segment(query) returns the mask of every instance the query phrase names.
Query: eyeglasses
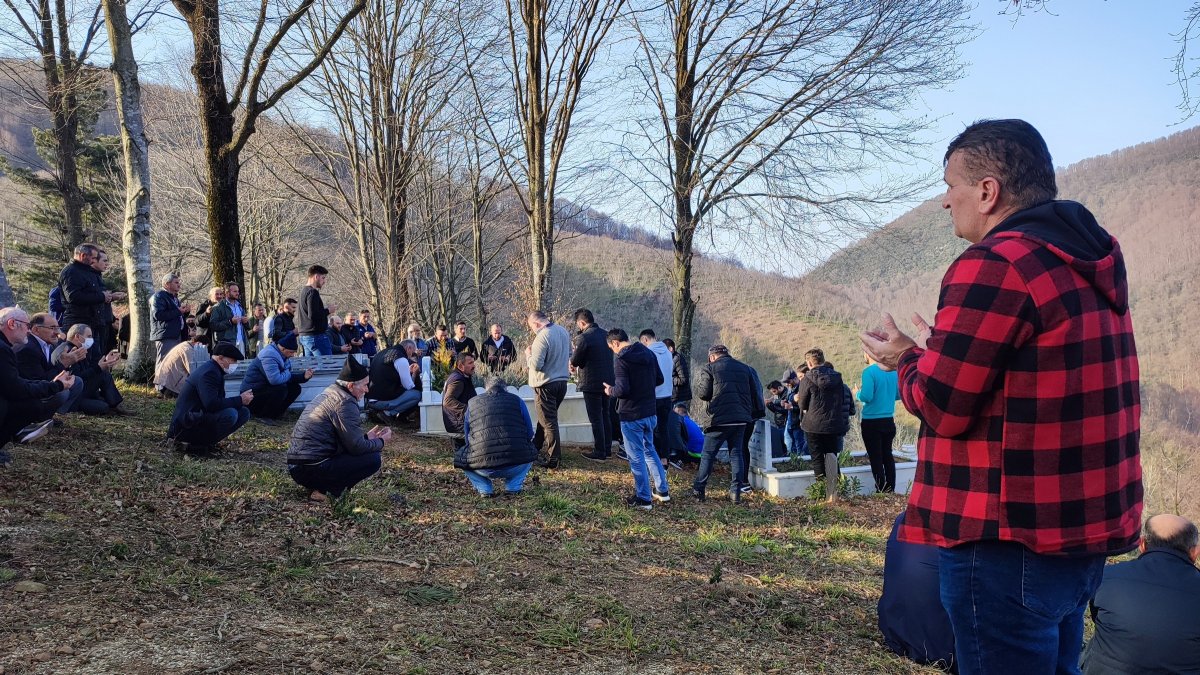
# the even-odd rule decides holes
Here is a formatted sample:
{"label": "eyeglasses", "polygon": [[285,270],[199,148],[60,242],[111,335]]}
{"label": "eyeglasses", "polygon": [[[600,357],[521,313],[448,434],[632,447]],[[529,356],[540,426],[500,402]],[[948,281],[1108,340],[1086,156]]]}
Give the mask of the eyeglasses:
{"label": "eyeglasses", "polygon": [[26,325],[24,326],[29,327],[30,325],[28,321],[24,321],[15,319],[10,319],[13,323]]}
{"label": "eyeglasses", "polygon": [[39,328],[53,330],[57,330],[61,327],[57,324],[53,325],[43,324],[36,326],[31,326],[31,328]]}

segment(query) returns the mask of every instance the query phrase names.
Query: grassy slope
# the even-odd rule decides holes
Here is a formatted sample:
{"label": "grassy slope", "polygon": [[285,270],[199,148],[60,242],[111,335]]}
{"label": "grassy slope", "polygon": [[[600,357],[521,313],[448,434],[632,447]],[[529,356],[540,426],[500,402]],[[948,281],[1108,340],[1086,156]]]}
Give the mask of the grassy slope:
{"label": "grassy slope", "polygon": [[[836,508],[757,497],[738,509],[716,499],[700,505],[684,498],[686,476],[671,477],[677,500],[650,513],[632,512],[618,503],[632,479],[617,463],[585,466],[571,454],[564,471],[535,475],[527,497],[481,502],[449,464],[446,445],[404,435],[388,449],[384,472],[361,486],[349,502],[335,506],[308,504],[287,476],[282,462],[288,428],[268,429],[252,423],[233,437],[223,458],[198,462],[166,451],[159,442],[171,405],[134,390],[126,401],[136,417],[95,419],[68,416],[67,426],[36,445],[15,450],[16,465],[0,475],[0,596],[6,608],[0,639],[0,666],[6,672],[154,673],[177,672],[467,672],[925,672],[881,649],[874,623],[886,529],[901,500],[894,497],[859,499]],[[23,579],[46,583],[47,593],[17,594],[12,586]],[[388,499],[397,491],[408,498],[405,506]]]}

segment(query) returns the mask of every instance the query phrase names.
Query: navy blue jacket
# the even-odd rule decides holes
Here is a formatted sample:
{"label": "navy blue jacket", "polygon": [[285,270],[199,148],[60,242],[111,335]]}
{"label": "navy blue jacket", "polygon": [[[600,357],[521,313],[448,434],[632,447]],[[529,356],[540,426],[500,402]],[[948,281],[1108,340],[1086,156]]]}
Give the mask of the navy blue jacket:
{"label": "navy blue jacket", "polygon": [[1096,631],[1083,656],[1082,669],[1086,675],[1099,675],[1133,673],[1200,673],[1200,572],[1184,553],[1170,549],[1149,549],[1135,560],[1106,567],[1101,585],[1089,607]]}
{"label": "navy blue jacket", "polygon": [[174,340],[180,340],[184,319],[177,296],[161,288],[151,298],[151,332],[150,337],[151,341]]}
{"label": "navy blue jacket", "polygon": [[224,386],[225,373],[215,361],[210,359],[192,371],[182,386],[168,431],[168,437],[173,438],[182,430],[194,427],[202,421],[204,415],[216,413],[228,408],[241,408],[242,404],[240,396],[225,397]]}
{"label": "navy blue jacket", "polygon": [[611,396],[617,400],[617,411],[621,421],[633,421],[656,416],[656,387],[664,383],[665,379],[653,352],[639,342],[633,342],[617,353],[615,361],[615,374]]}

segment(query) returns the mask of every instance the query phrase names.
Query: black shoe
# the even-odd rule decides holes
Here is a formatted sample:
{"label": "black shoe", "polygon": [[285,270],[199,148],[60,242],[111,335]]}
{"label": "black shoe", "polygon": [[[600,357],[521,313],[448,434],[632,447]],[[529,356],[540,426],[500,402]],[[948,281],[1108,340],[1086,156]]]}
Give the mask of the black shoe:
{"label": "black shoe", "polygon": [[752,492],[754,488],[748,484],[740,486],[739,490],[743,494],[748,494]]}
{"label": "black shoe", "polygon": [[7,451],[7,444],[2,448],[0,448],[0,468],[5,468],[9,467],[12,463],[12,459],[11,455]]}
{"label": "black shoe", "polygon": [[53,419],[31,424],[20,430],[17,435],[17,442],[22,444],[27,443],[40,438],[48,433],[53,421]]}
{"label": "black shoe", "polygon": [[695,499],[700,502],[704,502],[706,499],[705,491],[692,488],[692,494]]}
{"label": "black shoe", "polygon": [[648,511],[652,510],[653,506],[652,502],[640,499],[635,495],[629,495],[625,501],[626,505],[642,510]]}
{"label": "black shoe", "polygon": [[559,468],[560,464],[560,459],[545,459],[538,461],[538,466],[547,469],[554,470]]}
{"label": "black shoe", "polygon": [[677,470],[683,470],[684,468],[683,464],[677,459],[671,459],[667,462],[669,467]]}
{"label": "black shoe", "polygon": [[594,451],[590,451],[592,452],[581,453],[582,457],[588,460],[596,462],[603,462],[607,461],[609,457],[606,455],[599,455]]}
{"label": "black shoe", "polygon": [[622,444],[618,444],[618,448],[616,452],[616,457],[620,459],[625,461],[629,461],[629,458],[624,446]]}
{"label": "black shoe", "polygon": [[367,414],[368,419],[378,424],[381,424],[387,426],[391,424],[392,420],[386,414],[381,411],[375,410],[370,410]]}
{"label": "black shoe", "polygon": [[668,503],[671,499],[670,495],[666,493],[660,493],[656,491],[652,491],[652,501],[662,503]]}

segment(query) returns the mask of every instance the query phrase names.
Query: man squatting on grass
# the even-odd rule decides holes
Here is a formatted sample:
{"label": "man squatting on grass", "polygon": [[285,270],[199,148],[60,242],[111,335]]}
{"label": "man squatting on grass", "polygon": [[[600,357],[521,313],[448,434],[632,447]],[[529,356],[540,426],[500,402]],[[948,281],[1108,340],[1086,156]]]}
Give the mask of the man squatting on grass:
{"label": "man squatting on grass", "polygon": [[951,618],[960,673],[1078,673],[1084,610],[1101,583],[1106,558],[1136,547],[1142,508],[1139,377],[1124,260],[1119,245],[1081,204],[1057,200],[1053,163],[1044,140],[1032,126],[1018,119],[975,122],[952,141],[946,153],[944,209],[949,209],[955,235],[972,243],[945,272],[933,327],[916,315],[917,339],[902,334],[889,314],[883,317],[883,330],[862,333],[863,348],[884,367],[897,370],[901,400],[921,421],[916,475],[900,540],[939,546],[941,600]]}

